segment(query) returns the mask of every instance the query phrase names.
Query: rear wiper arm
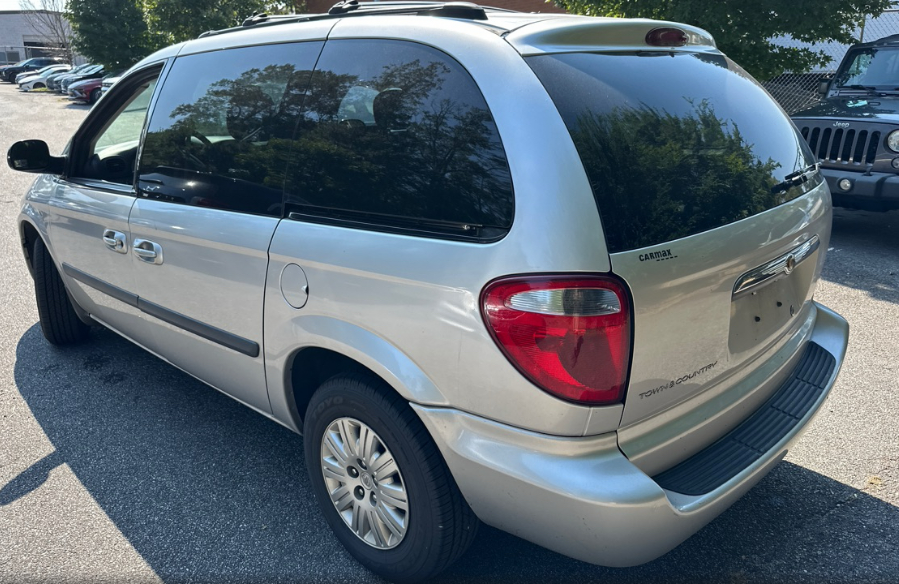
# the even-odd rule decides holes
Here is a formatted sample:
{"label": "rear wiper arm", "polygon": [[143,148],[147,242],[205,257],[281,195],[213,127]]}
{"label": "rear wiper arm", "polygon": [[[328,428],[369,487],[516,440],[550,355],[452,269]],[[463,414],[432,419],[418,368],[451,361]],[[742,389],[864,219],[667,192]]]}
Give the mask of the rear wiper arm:
{"label": "rear wiper arm", "polygon": [[808,181],[811,175],[818,171],[819,166],[817,163],[787,175],[783,181],[773,186],[771,189],[772,194],[774,194],[785,191],[791,188],[802,184]]}

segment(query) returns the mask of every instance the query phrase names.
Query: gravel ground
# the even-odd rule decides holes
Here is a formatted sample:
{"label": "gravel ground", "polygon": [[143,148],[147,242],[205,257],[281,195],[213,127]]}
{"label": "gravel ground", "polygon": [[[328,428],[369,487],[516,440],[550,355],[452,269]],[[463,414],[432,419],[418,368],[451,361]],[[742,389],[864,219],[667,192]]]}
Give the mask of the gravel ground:
{"label": "gravel ground", "polygon": [[[91,342],[75,349],[52,349],[41,337],[32,291],[14,227],[20,199],[32,178],[0,167],[0,289],[0,582],[361,582],[378,580],[357,565],[330,534],[313,502],[301,456],[301,439],[108,332],[95,333]],[[899,400],[895,400],[899,343],[899,213],[877,214],[836,210],[830,253],[816,298],[845,316],[852,326],[850,348],[837,386],[814,424],[782,464],[730,510],[672,552],[655,562],[633,569],[606,569],[571,560],[490,528],[483,528],[470,552],[440,579],[444,582],[704,582],[708,583],[831,582],[899,583]],[[49,94],[20,94],[9,84],[0,84],[0,153],[16,140],[40,136],[58,153],[88,111]]]}

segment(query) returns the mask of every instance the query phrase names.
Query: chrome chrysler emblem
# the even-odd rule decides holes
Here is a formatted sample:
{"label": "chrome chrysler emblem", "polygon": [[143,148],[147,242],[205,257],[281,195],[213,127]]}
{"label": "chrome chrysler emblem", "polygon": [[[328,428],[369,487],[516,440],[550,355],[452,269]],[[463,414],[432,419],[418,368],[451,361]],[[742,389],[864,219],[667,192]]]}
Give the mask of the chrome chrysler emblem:
{"label": "chrome chrysler emblem", "polygon": [[791,255],[787,257],[783,270],[786,275],[789,275],[794,269],[796,265],[795,256]]}

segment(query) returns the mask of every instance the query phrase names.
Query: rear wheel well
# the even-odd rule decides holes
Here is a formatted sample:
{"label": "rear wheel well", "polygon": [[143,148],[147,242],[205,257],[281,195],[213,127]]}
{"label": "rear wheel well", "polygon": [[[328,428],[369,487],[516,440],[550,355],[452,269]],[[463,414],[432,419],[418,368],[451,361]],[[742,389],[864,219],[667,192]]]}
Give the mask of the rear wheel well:
{"label": "rear wheel well", "polygon": [[331,350],[317,347],[310,347],[298,351],[291,364],[290,373],[290,384],[298,421],[301,431],[305,417],[307,407],[314,393],[324,382],[338,375],[352,373],[366,372],[376,377],[381,378],[367,367],[349,357]]}

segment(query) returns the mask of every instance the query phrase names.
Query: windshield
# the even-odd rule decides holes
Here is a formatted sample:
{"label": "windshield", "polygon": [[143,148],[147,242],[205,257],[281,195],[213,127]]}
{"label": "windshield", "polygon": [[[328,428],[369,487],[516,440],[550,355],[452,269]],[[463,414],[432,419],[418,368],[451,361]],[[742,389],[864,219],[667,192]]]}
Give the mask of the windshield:
{"label": "windshield", "polygon": [[799,196],[822,179],[814,170],[815,159],[782,110],[752,78],[720,53],[640,53],[573,53],[528,57],[528,62],[552,98],[568,128],[593,189],[610,252],[618,252],[649,246],[713,229],[762,212]]}
{"label": "windshield", "polygon": [[861,48],[850,52],[843,65],[835,77],[834,88],[858,88],[899,89],[899,47]]}

